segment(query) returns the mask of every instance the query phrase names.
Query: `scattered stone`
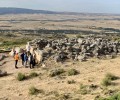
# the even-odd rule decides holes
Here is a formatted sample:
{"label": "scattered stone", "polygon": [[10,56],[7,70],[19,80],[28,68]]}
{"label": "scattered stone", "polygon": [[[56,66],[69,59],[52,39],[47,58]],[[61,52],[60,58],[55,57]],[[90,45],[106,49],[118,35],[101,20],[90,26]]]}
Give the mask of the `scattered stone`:
{"label": "scattered stone", "polygon": [[114,41],[107,39],[103,37],[102,38],[94,37],[86,36],[88,37],[80,38],[70,38],[56,39],[50,40],[40,39],[36,39],[30,42],[31,47],[31,51],[33,54],[33,50],[35,53],[37,62],[40,63],[41,63],[45,60],[47,60],[50,56],[54,56],[53,59],[56,62],[63,62],[67,59],[69,59],[81,61],[87,61],[88,58],[92,57],[112,59],[116,57],[119,53],[120,55],[120,42],[116,41]]}

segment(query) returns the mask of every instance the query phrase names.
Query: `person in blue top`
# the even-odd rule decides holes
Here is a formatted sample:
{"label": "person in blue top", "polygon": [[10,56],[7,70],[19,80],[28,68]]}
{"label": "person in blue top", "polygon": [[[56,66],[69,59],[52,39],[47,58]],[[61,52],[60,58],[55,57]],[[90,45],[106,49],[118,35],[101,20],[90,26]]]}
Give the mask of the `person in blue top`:
{"label": "person in blue top", "polygon": [[26,52],[24,55],[24,66],[27,67],[28,57]]}

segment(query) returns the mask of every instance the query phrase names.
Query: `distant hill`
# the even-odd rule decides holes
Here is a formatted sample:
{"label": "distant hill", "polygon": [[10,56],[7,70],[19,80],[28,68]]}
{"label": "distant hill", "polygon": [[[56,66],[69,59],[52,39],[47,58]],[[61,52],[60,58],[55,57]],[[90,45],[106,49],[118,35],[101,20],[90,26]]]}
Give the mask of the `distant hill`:
{"label": "distant hill", "polygon": [[5,7],[0,7],[0,15],[7,14],[36,14],[34,13],[39,14],[58,14],[58,12],[51,11],[43,10],[35,10],[22,8],[15,8],[7,7],[9,8]]}
{"label": "distant hill", "polygon": [[62,14],[75,15],[97,15],[95,16],[106,15],[104,16],[109,15],[120,15],[118,14],[111,14],[97,13],[85,13],[71,12],[59,12],[55,11],[41,10],[35,10],[31,9],[21,8],[7,7],[0,7],[0,15],[9,14]]}

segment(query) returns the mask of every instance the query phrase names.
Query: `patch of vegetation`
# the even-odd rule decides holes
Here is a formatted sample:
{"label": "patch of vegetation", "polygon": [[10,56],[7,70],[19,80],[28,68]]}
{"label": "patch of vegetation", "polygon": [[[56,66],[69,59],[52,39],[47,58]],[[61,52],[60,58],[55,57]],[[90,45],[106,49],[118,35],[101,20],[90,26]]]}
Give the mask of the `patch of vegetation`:
{"label": "patch of vegetation", "polygon": [[30,78],[37,77],[39,75],[35,72],[31,72],[29,76]]}
{"label": "patch of vegetation", "polygon": [[101,97],[97,98],[93,99],[95,100],[108,100],[108,99]]}
{"label": "patch of vegetation", "polygon": [[77,34],[76,37],[79,38],[84,38],[81,34]]}
{"label": "patch of vegetation", "polygon": [[68,80],[67,83],[70,84],[74,84],[76,82],[73,80]]}
{"label": "patch of vegetation", "polygon": [[104,79],[102,80],[101,85],[106,86],[108,86],[112,84],[112,81],[118,79],[118,77],[110,73],[107,73]]}
{"label": "patch of vegetation", "polygon": [[91,89],[93,89],[93,90],[98,88],[100,86],[92,84],[88,87]]}
{"label": "patch of vegetation", "polygon": [[76,75],[80,73],[75,69],[71,69],[69,70],[68,71],[68,76]]}
{"label": "patch of vegetation", "polygon": [[27,38],[22,38],[20,39],[10,39],[4,40],[0,46],[1,47],[5,47],[8,46],[6,47],[13,46],[17,46],[25,44],[29,41],[31,41],[31,39]]}
{"label": "patch of vegetation", "polygon": [[69,94],[61,94],[60,98],[59,96],[60,100],[70,100],[70,98],[71,98]]}
{"label": "patch of vegetation", "polygon": [[116,93],[118,94],[115,94],[112,96],[107,99],[109,100],[120,100],[120,93]]}
{"label": "patch of vegetation", "polygon": [[14,34],[9,33],[4,35],[7,37],[18,37]]}
{"label": "patch of vegetation", "polygon": [[61,95],[56,91],[51,91],[47,93],[46,96],[51,95],[53,94],[55,97],[59,97]]}
{"label": "patch of vegetation", "polygon": [[106,78],[112,81],[113,80],[117,80],[118,78],[118,77],[110,73],[107,73],[106,76]]}
{"label": "patch of vegetation", "polygon": [[119,90],[115,89],[114,90],[108,89],[104,89],[103,94],[106,95],[115,95],[113,94],[118,93]]}
{"label": "patch of vegetation", "polygon": [[33,86],[29,88],[29,94],[31,95],[35,95],[39,93],[39,90]]}
{"label": "patch of vegetation", "polygon": [[17,78],[18,81],[22,81],[26,79],[26,78],[25,74],[21,73],[18,73]]}
{"label": "patch of vegetation", "polygon": [[90,93],[90,91],[87,86],[87,85],[80,84],[80,94],[84,95]]}
{"label": "patch of vegetation", "polygon": [[120,93],[117,93],[107,98],[100,97],[98,98],[93,99],[95,100],[120,100]]}
{"label": "patch of vegetation", "polygon": [[64,34],[60,34],[56,33],[52,35],[53,36],[51,37],[55,39],[56,38],[59,39],[66,38],[68,37]]}
{"label": "patch of vegetation", "polygon": [[101,83],[102,86],[108,86],[112,84],[111,80],[107,78],[104,78]]}
{"label": "patch of vegetation", "polygon": [[64,69],[54,69],[56,70],[51,70],[49,75],[50,77],[54,77],[61,74],[65,72]]}

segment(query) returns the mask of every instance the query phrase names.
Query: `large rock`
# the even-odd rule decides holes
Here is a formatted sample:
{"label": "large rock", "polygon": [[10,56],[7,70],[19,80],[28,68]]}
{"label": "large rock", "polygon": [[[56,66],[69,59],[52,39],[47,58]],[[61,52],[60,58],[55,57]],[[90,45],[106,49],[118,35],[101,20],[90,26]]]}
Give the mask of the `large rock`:
{"label": "large rock", "polygon": [[4,59],[5,57],[5,55],[0,55],[0,61]]}
{"label": "large rock", "polygon": [[0,77],[6,76],[7,74],[7,72],[5,71],[0,70]]}
{"label": "large rock", "polygon": [[79,61],[82,61],[80,62],[85,61],[86,61],[87,58],[85,54],[81,55],[77,55],[79,56],[77,57]]}
{"label": "large rock", "polygon": [[43,60],[43,51],[41,50],[36,50],[34,51],[35,55],[35,58],[37,63],[41,63]]}

